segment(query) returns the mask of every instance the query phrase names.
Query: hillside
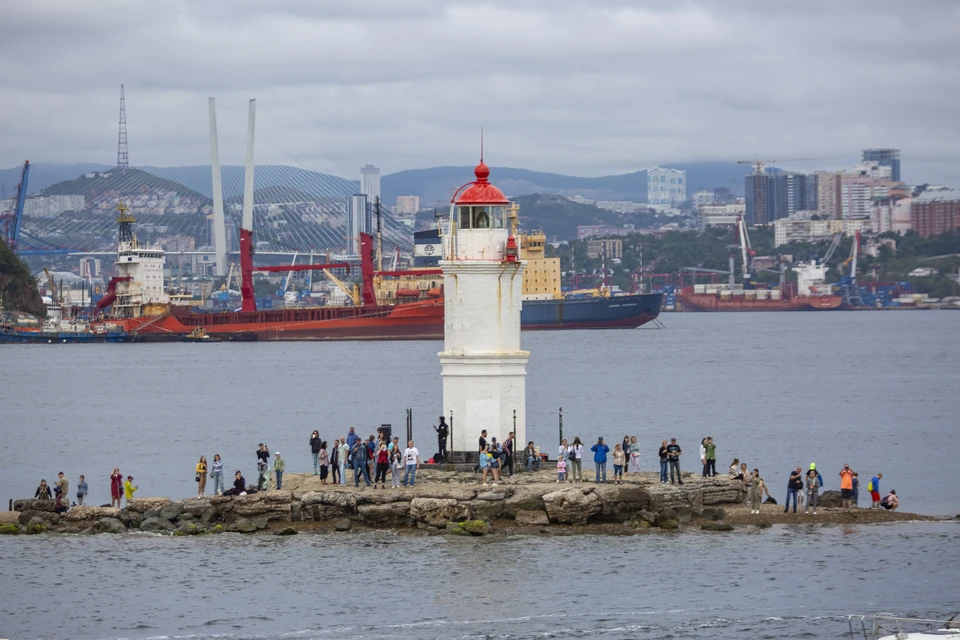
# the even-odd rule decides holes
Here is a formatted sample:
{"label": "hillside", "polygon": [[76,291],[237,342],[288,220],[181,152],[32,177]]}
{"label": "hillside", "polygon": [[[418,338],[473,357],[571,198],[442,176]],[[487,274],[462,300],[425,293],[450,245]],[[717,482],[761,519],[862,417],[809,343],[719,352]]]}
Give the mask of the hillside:
{"label": "hillside", "polygon": [[209,204],[210,198],[188,188],[180,183],[158,177],[140,169],[131,168],[124,171],[114,169],[106,174],[100,174],[96,177],[89,178],[84,175],[74,179],[56,183],[43,190],[43,195],[84,195],[89,200],[98,201],[102,195],[111,192],[131,193],[141,190],[153,190],[174,191],[181,197],[195,198],[203,204]]}
{"label": "hillside", "polygon": [[[254,175],[255,188],[259,190],[277,186],[292,186],[316,200],[355,194],[359,189],[359,182],[332,175],[281,165],[255,166]],[[160,178],[176,182],[212,199],[212,184],[211,169],[209,165],[201,166],[159,167],[141,167],[140,169]],[[224,198],[242,197],[244,176],[244,167],[233,165],[221,166],[221,178]]]}
{"label": "hillside", "polygon": [[[538,193],[548,193],[567,196],[580,195],[590,199],[644,201],[645,187],[640,172],[589,178],[504,167],[492,167],[490,179],[510,197]],[[461,185],[474,179],[472,166],[454,167],[446,166],[425,169],[407,170],[383,176],[381,183],[382,194],[386,203],[392,205],[398,195],[420,195],[422,205],[439,201],[448,201],[453,191]],[[737,194],[743,194],[744,178],[751,168],[728,162],[691,162],[666,164],[662,166],[687,170],[688,196],[698,190],[724,186]]]}
{"label": "hillside", "polygon": [[20,311],[42,317],[46,316],[46,309],[43,303],[34,279],[27,265],[0,239],[0,294],[3,302],[2,309]]}
{"label": "hillside", "polygon": [[[32,162],[28,184],[28,195],[39,192],[51,185],[68,180],[91,171],[103,171],[111,168],[110,166],[96,163],[76,163],[68,164],[45,162]],[[7,197],[12,197],[20,178],[22,164],[8,169],[0,169],[0,186]]]}

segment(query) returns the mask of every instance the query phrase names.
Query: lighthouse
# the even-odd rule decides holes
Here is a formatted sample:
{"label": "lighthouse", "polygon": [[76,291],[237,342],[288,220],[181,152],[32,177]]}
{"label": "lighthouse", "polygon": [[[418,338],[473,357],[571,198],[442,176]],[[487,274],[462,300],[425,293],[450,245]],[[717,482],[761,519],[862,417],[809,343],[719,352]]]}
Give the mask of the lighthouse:
{"label": "lighthouse", "polygon": [[489,182],[490,170],[481,159],[475,170],[476,180],[458,189],[451,201],[450,232],[445,236],[444,259],[440,262],[444,285],[444,351],[439,354],[442,370],[444,414],[452,416],[452,451],[455,461],[472,461],[476,459],[481,431],[486,429],[488,443],[493,436],[501,444],[511,431],[516,431],[515,452],[519,442],[525,444],[525,377],[529,352],[521,350],[520,341],[523,262],[518,259],[518,239],[511,236],[507,223],[508,200],[500,190]]}

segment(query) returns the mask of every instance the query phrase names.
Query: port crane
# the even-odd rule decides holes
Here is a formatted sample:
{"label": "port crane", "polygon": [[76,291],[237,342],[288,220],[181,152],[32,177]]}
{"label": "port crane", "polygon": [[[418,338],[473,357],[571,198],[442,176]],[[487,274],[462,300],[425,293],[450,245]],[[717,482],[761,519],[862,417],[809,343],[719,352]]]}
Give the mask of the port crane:
{"label": "port crane", "polygon": [[24,164],[15,193],[12,211],[0,216],[0,229],[3,233],[3,240],[12,251],[18,251],[22,225],[22,221],[30,167],[30,163],[28,159]]}
{"label": "port crane", "polygon": [[864,306],[864,302],[861,296],[856,277],[857,261],[860,249],[861,236],[859,230],[855,234],[852,244],[850,255],[841,265],[841,274],[843,269],[850,265],[849,277],[841,275],[840,288],[845,306],[857,307]]}

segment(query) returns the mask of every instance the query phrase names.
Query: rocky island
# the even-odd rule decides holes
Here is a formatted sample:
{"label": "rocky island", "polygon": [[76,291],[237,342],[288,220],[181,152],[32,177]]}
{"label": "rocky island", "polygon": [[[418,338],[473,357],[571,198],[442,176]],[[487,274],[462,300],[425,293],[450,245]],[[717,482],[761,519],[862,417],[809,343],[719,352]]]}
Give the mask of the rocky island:
{"label": "rocky island", "polygon": [[284,490],[271,490],[243,496],[214,496],[174,501],[168,498],[134,498],[122,510],[105,506],[77,506],[62,515],[55,513],[53,500],[16,500],[12,512],[0,512],[0,534],[60,533],[65,534],[125,533],[134,531],[185,536],[227,532],[290,535],[298,533],[388,529],[415,535],[449,534],[454,535],[564,534],[579,533],[630,534],[652,529],[724,531],[781,524],[859,524],[934,519],[923,515],[867,509],[840,510],[838,492],[823,492],[817,515],[784,514],[781,505],[765,504],[760,515],[751,515],[745,505],[741,484],[724,476],[705,478],[686,473],[682,487],[660,483],[656,473],[643,474],[623,485],[584,483],[558,484],[551,472],[520,473],[496,486],[481,486],[476,474],[428,469],[422,471],[414,488],[389,489],[320,484],[317,476],[296,473],[284,477]]}

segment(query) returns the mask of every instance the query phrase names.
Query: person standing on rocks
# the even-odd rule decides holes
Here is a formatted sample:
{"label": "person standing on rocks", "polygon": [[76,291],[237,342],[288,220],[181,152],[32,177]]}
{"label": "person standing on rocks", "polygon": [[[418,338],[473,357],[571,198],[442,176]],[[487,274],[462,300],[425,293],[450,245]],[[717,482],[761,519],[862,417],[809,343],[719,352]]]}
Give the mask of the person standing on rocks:
{"label": "person standing on rocks", "polygon": [[139,489],[138,485],[133,485],[132,481],[134,479],[132,475],[128,475],[126,480],[123,485],[127,506],[129,506],[129,501],[134,498],[134,493]]}
{"label": "person standing on rocks", "polygon": [[706,440],[705,450],[706,448],[707,475],[713,477],[717,477],[716,464],[716,446],[712,438],[708,436]]}
{"label": "person standing on rocks", "polygon": [[852,503],[854,508],[858,508],[859,489],[860,485],[858,473],[854,471],[852,480],[853,488],[853,498]]}
{"label": "person standing on rocks", "polygon": [[615,447],[613,454],[614,474],[614,483],[618,485],[622,485],[623,471],[626,460],[626,456],[621,443],[618,443]]}
{"label": "person standing on rocks", "polygon": [[482,474],[482,486],[487,486],[487,476],[491,469],[489,464],[492,460],[492,455],[489,451],[489,446],[485,446],[478,456],[478,466],[480,467]]}
{"label": "person standing on rocks", "polygon": [[475,474],[480,471],[479,455],[486,451],[487,445],[487,430],[483,429],[480,436],[478,440],[478,462],[474,469]]}
{"label": "person standing on rocks", "polygon": [[318,461],[320,472],[320,479],[321,485],[326,485],[330,466],[330,459],[327,442],[325,440],[321,442],[320,449],[318,456]]}
{"label": "person standing on rocks", "polygon": [[515,434],[512,430],[503,444],[503,468],[508,471],[510,476],[513,477],[513,449],[515,442]]}
{"label": "person standing on rocks", "polygon": [[568,478],[572,475],[571,482],[582,482],[582,467],[583,445],[579,437],[575,437],[571,446],[573,450],[574,455],[570,458],[568,466]]}
{"label": "person standing on rocks", "polygon": [[355,428],[350,426],[346,440],[347,444],[351,451],[352,451],[357,442],[361,439],[355,432]]}
{"label": "person standing on rocks", "polygon": [[351,461],[354,472],[355,487],[359,487],[359,482],[362,475],[367,487],[371,486],[369,470],[367,463],[368,451],[364,442],[358,438],[352,450],[351,457]]}
{"label": "person standing on rocks", "polygon": [[704,437],[701,442],[700,449],[700,454],[702,466],[702,477],[706,478],[708,474],[708,467],[706,457],[706,438]]}
{"label": "person standing on rocks", "polygon": [[381,489],[385,489],[385,484],[387,472],[389,468],[389,452],[385,442],[381,442],[377,451],[376,466],[376,473],[374,481],[375,488],[378,481],[381,485]]}
{"label": "person standing on rocks", "polygon": [[668,483],[668,477],[669,457],[667,449],[668,444],[666,440],[664,440],[659,450],[660,470],[660,483]]}
{"label": "person standing on rocks", "polygon": [[788,482],[787,496],[785,503],[784,513],[788,513],[791,497],[793,501],[793,510],[795,514],[797,510],[797,498],[798,494],[803,488],[802,468],[798,466],[790,475]]}
{"label": "person standing on rocks", "polygon": [[264,462],[269,466],[270,458],[269,450],[264,443],[259,443],[257,452],[256,453],[257,459]]}
{"label": "person standing on rocks", "polygon": [[769,492],[759,473],[759,469],[754,469],[752,476],[752,485],[750,490],[749,499],[751,507],[751,513],[759,515],[762,499],[764,492],[769,499]]}
{"label": "person standing on rocks", "polygon": [[269,464],[263,459],[258,457],[257,467],[258,473],[257,491],[264,491],[267,484],[267,475],[269,471]]}
{"label": "person standing on rocks", "polygon": [[197,483],[197,498],[202,498],[205,492],[205,488],[207,476],[207,464],[205,456],[201,456],[195,468],[195,480]]}
{"label": "person standing on rocks", "polygon": [[883,473],[879,473],[873,477],[868,485],[868,490],[871,494],[872,502],[872,508],[880,508],[880,481],[883,477]]}
{"label": "person standing on rocks", "polygon": [[311,435],[309,442],[312,457],[313,467],[313,475],[318,475],[319,469],[319,456],[321,440],[318,430],[314,430]]}
{"label": "person standing on rocks", "polygon": [[670,480],[671,484],[675,484],[674,477],[674,472],[676,472],[676,484],[683,485],[680,467],[680,458],[682,451],[675,438],[671,438],[671,442],[667,447],[667,452],[670,469]]}
{"label": "person standing on rocks", "polygon": [[404,461],[403,452],[399,445],[398,438],[394,438],[393,446],[389,451],[389,455],[391,471],[392,489],[399,489],[404,466]]}
{"label": "person standing on rocks", "polygon": [[845,464],[839,475],[841,479],[841,503],[843,509],[849,509],[853,499],[853,471],[850,469],[849,464]]}
{"label": "person standing on rocks", "polygon": [[447,424],[444,416],[439,416],[439,425],[432,425],[437,434],[439,459],[437,462],[446,462],[447,456],[447,441],[449,434],[449,427]]}
{"label": "person standing on rocks", "polygon": [[374,476],[376,459],[376,451],[377,449],[376,438],[372,433],[366,442],[367,452],[368,477]]}
{"label": "person standing on rocks", "polygon": [[81,474],[79,477],[79,481],[77,487],[77,502],[78,506],[83,506],[87,498],[89,491],[88,485],[85,480],[85,476]]}
{"label": "person standing on rocks", "polygon": [[223,478],[223,463],[219,454],[215,454],[212,464],[211,476],[214,480],[214,495],[223,495],[224,490],[225,488]]}
{"label": "person standing on rocks", "polygon": [[42,479],[35,493],[35,499],[44,499],[48,500],[52,498],[51,490],[47,483],[45,479]]}
{"label": "person standing on rocks", "polygon": [[346,478],[346,470],[350,454],[350,447],[347,442],[347,438],[343,438],[340,442],[339,449],[339,460],[340,482],[340,486],[345,486]]}
{"label": "person standing on rocks", "polygon": [[330,454],[331,484],[335,485],[339,484],[339,477],[340,473],[339,466],[339,439],[335,439],[331,447]]}
{"label": "person standing on rocks", "polygon": [[559,446],[558,451],[558,459],[568,459],[571,448],[569,444],[568,445],[568,440],[564,438]]}
{"label": "person standing on rocks", "polygon": [[639,477],[641,472],[640,463],[640,446],[636,436],[632,436],[630,442],[628,453],[628,473],[634,473]]}
{"label": "person standing on rocks", "polygon": [[60,471],[58,475],[58,479],[56,485],[60,490],[66,499],[68,499],[69,493],[69,481],[65,476],[64,472]]}
{"label": "person standing on rocks", "polygon": [[405,470],[403,480],[403,486],[412,488],[415,483],[416,472],[421,463],[418,449],[414,445],[414,441],[410,439],[404,452]]}
{"label": "person standing on rocks", "polygon": [[806,474],[805,482],[806,486],[806,497],[805,514],[808,514],[811,507],[813,508],[813,515],[816,515],[816,510],[819,491],[823,484],[821,475],[817,469],[815,463],[811,463],[809,469]]}
{"label": "person standing on rocks", "polygon": [[607,454],[610,450],[608,445],[604,444],[603,436],[600,436],[596,444],[591,447],[591,451],[594,453],[594,457],[596,476],[595,483],[600,484],[602,474],[602,483],[607,483],[606,470]]}
{"label": "person standing on rocks", "polygon": [[285,461],[282,459],[279,451],[275,452],[274,469],[276,480],[276,489],[279,490],[282,488],[282,479],[285,468]]}
{"label": "person standing on rocks", "polygon": [[558,458],[557,464],[557,468],[558,476],[557,483],[565,483],[566,465],[567,459],[565,455],[561,454]]}
{"label": "person standing on rocks", "polygon": [[115,467],[110,477],[111,483],[111,506],[120,509],[121,507],[121,499],[123,495],[123,477],[119,470],[119,468]]}

